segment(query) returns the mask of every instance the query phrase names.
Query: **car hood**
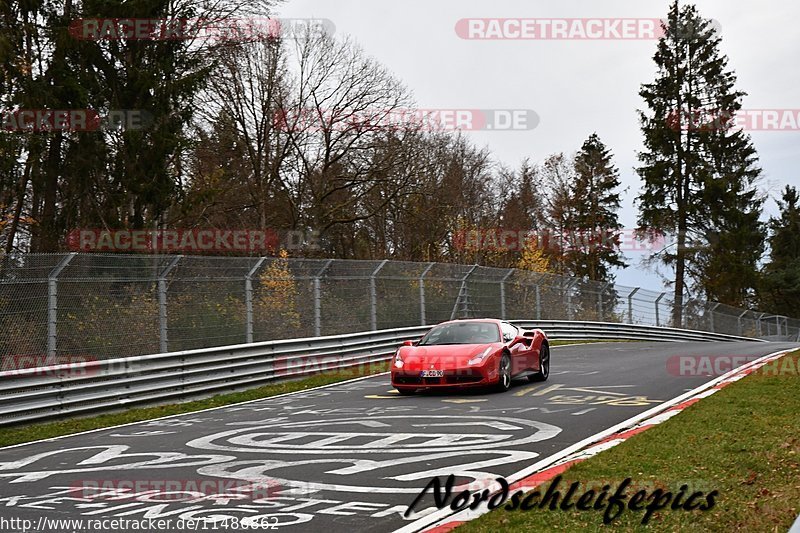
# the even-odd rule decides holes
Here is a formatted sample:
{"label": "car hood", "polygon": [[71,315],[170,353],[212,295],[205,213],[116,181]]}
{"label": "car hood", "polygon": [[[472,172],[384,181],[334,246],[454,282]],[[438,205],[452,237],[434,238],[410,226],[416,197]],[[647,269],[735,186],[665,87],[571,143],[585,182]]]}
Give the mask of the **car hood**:
{"label": "car hood", "polygon": [[429,369],[446,370],[466,367],[469,360],[482,353],[488,346],[498,350],[503,346],[499,343],[483,344],[440,345],[426,346],[402,347],[399,353],[404,363],[404,370],[425,370]]}

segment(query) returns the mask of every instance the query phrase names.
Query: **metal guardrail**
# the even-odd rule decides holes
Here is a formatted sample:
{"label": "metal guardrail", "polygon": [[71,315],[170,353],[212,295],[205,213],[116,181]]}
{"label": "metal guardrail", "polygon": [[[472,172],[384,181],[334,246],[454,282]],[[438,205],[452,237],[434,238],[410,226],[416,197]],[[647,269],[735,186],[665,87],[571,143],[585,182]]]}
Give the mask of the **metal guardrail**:
{"label": "metal guardrail", "polygon": [[605,322],[577,322],[530,320],[512,320],[511,322],[523,328],[531,328],[536,327],[544,330],[550,339],[559,340],[577,340],[600,339],[680,342],[689,341],[707,342],[716,341],[734,341],[767,342],[768,340],[701,331],[652,326],[648,325]]}
{"label": "metal guardrail", "polygon": [[[264,342],[69,364],[0,372],[0,426],[124,408],[130,405],[178,401],[256,387],[272,382],[307,376],[324,370],[352,368],[387,361],[403,340],[420,338],[432,326],[417,326],[351,334]],[[671,341],[755,341],[750,338],[696,331],[639,325],[593,322],[537,321],[512,321],[526,328],[539,327],[553,340],[608,339]]]}

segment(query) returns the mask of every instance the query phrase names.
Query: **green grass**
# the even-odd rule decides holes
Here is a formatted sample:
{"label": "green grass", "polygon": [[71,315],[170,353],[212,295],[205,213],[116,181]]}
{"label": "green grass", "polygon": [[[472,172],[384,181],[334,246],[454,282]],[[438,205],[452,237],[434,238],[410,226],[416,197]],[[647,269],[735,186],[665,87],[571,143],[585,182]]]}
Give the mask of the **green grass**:
{"label": "green grass", "polygon": [[[60,421],[4,428],[0,428],[0,447],[72,434],[90,430],[152,419],[171,415],[195,412],[200,410],[269,397],[290,392],[300,391],[362,376],[389,371],[389,362],[370,365],[366,368],[358,367],[350,370],[325,372],[300,380],[273,384],[241,392],[219,395],[206,399],[182,403],[148,407],[132,408],[123,412],[105,414],[96,416],[66,419]],[[594,342],[600,341],[552,341],[552,345]]]}
{"label": "green grass", "polygon": [[[776,371],[754,373],[693,405],[677,416],[571,468],[562,474],[561,495],[572,482],[582,481],[578,495],[584,493],[587,481],[597,487],[611,482],[613,491],[622,480],[629,477],[650,495],[659,486],[676,493],[684,482],[706,494],[713,489],[719,491],[715,506],[706,511],[661,510],[652,516],[647,526],[640,524],[645,511],[626,510],[609,527],[602,524],[602,511],[549,510],[509,511],[498,509],[458,528],[457,533],[508,531],[608,531],[611,526],[616,531],[787,531],[800,512],[800,351],[783,357],[776,368],[784,368],[783,375]],[[629,499],[636,490],[627,489]]]}

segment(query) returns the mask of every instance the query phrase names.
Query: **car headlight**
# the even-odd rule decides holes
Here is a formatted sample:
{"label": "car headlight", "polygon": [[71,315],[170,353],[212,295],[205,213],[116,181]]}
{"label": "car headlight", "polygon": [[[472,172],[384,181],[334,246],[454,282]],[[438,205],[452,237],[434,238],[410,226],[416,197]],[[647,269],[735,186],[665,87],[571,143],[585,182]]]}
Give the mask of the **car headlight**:
{"label": "car headlight", "polygon": [[397,368],[402,368],[404,364],[404,363],[401,357],[398,349],[395,354],[394,361],[394,366]]}
{"label": "car headlight", "polygon": [[486,356],[488,356],[492,349],[491,347],[487,347],[482,353],[475,357],[469,360],[468,363],[470,365],[475,365],[480,364],[484,360]]}

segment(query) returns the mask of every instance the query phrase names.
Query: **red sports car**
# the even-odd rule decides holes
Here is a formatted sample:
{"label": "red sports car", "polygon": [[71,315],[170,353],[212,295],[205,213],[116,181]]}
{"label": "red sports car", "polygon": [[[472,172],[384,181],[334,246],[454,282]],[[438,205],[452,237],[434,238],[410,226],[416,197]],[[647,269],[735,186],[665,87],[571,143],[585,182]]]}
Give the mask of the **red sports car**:
{"label": "red sports car", "polygon": [[544,332],[538,329],[524,331],[510,323],[492,319],[472,319],[445,322],[435,326],[418,342],[405,341],[395,354],[391,367],[391,384],[402,394],[413,394],[416,390],[425,388],[494,386],[502,391],[510,389],[512,378],[527,376],[532,381],[544,381],[548,378],[550,365],[549,342]]}

